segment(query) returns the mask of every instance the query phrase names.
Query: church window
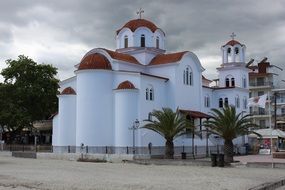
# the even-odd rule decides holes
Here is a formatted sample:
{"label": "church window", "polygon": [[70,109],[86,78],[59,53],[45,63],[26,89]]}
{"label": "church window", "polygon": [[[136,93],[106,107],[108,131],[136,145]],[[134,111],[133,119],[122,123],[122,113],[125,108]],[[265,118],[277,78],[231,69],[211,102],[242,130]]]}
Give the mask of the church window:
{"label": "church window", "polygon": [[240,106],[240,100],[238,96],[235,98],[235,104],[236,108],[239,108]]}
{"label": "church window", "polygon": [[226,84],[226,87],[229,87],[230,86],[229,79],[230,78],[226,78],[226,82],[225,80]]}
{"label": "church window", "polygon": [[235,54],[238,54],[239,52],[239,48],[237,46],[235,49]]}
{"label": "church window", "polygon": [[125,36],[124,39],[124,48],[128,48],[128,36]]}
{"label": "church window", "polygon": [[159,48],[159,37],[156,37],[156,48]]}
{"label": "church window", "polygon": [[207,94],[207,96],[205,96],[204,101],[204,106],[206,107],[210,107],[210,98]]}
{"label": "church window", "polygon": [[146,100],[149,100],[149,88],[146,88]]}
{"label": "church window", "polygon": [[190,67],[188,67],[184,70],[183,77],[183,83],[186,85],[192,85],[193,83],[193,73]]}
{"label": "church window", "polygon": [[228,100],[228,98],[225,98],[224,103],[225,106],[228,106],[229,105]]}
{"label": "church window", "polygon": [[141,47],[145,47],[145,35],[143,33],[141,36]]}
{"label": "church window", "polygon": [[247,98],[245,96],[243,99],[243,108],[246,109],[247,109]]}
{"label": "church window", "polygon": [[219,98],[219,108],[222,108],[223,106],[223,98]]}
{"label": "church window", "polygon": [[235,85],[235,79],[233,78],[231,78],[231,86],[234,87]]}
{"label": "church window", "polygon": [[246,79],[244,76],[242,79],[243,84],[243,88],[247,88]]}
{"label": "church window", "polygon": [[149,100],[152,100],[150,101],[154,100],[154,92],[152,87],[149,92]]}
{"label": "church window", "polygon": [[231,52],[231,48],[228,48],[227,51],[228,54],[232,53]]}

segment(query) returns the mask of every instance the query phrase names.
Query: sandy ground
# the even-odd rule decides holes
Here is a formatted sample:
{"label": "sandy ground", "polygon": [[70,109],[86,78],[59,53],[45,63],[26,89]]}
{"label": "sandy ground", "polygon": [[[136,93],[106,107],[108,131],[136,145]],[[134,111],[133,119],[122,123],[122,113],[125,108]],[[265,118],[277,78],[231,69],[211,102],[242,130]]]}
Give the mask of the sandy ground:
{"label": "sandy ground", "polygon": [[221,190],[247,189],[254,186],[281,178],[285,178],[285,170],[280,169],[232,168],[222,168],[183,166],[165,166],[149,165],[102,163],[85,163],[72,161],[50,160],[43,160],[16,158],[0,155],[0,189],[15,190],[25,190],[29,189],[44,190],[53,189],[84,190],[88,189],[99,190],[111,190],[151,189],[165,190],[176,189],[182,190],[186,189],[197,190],[205,189],[210,190],[216,189]]}

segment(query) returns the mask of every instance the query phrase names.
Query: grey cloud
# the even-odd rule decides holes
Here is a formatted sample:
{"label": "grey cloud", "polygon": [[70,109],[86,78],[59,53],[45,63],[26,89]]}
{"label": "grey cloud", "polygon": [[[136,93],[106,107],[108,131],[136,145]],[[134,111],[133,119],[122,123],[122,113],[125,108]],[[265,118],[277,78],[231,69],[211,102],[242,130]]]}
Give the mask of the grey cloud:
{"label": "grey cloud", "polygon": [[[2,59],[11,56],[16,57],[8,47],[13,48],[13,41],[16,37],[12,29],[16,27],[20,30],[24,31],[33,23],[38,23],[41,30],[51,35],[37,34],[35,29],[31,35],[48,36],[52,39],[42,38],[41,42],[46,49],[37,53],[39,54],[35,59],[51,62],[59,68],[61,79],[70,75],[70,70],[73,70],[72,65],[78,63],[85,52],[94,47],[103,47],[115,49],[115,31],[119,28],[126,22],[131,19],[137,18],[136,10],[141,7],[145,10],[143,17],[152,21],[165,31],[167,39],[167,50],[171,52],[185,50],[190,50],[197,54],[199,58],[204,59],[208,57],[220,56],[220,46],[227,42],[230,38],[229,36],[231,32],[235,32],[239,41],[247,46],[247,59],[253,58],[257,59],[261,59],[266,56],[274,64],[283,66],[283,55],[285,44],[285,40],[278,40],[281,38],[280,33],[284,32],[285,20],[285,4],[282,0],[276,1],[259,0],[258,3],[256,1],[236,0],[232,1],[224,0],[214,1],[210,0],[200,1],[192,1],[182,0],[178,1],[166,0],[158,0],[154,1],[148,0],[122,0],[118,1],[112,0],[60,0],[41,1],[29,0],[26,1],[16,0],[0,2],[0,26],[6,26],[6,28],[0,27],[0,36],[1,38],[0,47],[5,47],[3,52],[0,54]],[[220,60],[215,63],[203,63],[204,67],[209,70],[205,72],[214,77],[215,70],[220,64]],[[78,55],[69,57],[67,53],[63,49],[72,49],[72,53]],[[82,51],[74,52],[76,46],[84,48]],[[53,43],[62,47],[53,48]],[[51,51],[48,55],[47,51]],[[20,52],[15,51],[15,54]]]}

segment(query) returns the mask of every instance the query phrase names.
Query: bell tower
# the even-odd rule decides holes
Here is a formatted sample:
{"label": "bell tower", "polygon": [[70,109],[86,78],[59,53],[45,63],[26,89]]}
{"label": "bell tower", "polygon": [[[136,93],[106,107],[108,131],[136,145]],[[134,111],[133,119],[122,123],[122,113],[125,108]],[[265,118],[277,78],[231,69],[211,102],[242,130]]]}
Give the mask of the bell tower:
{"label": "bell tower", "polygon": [[233,87],[248,88],[248,69],[246,68],[245,59],[245,54],[246,46],[235,39],[236,36],[234,32],[230,36],[232,39],[226,43],[226,44],[221,47],[222,55],[222,62],[221,67],[217,68],[219,75],[219,86],[222,87]]}
{"label": "bell tower", "polygon": [[221,48],[222,52],[223,64],[232,63],[244,63],[245,61],[245,54],[246,46],[243,44],[242,44],[236,40],[235,41],[236,34],[234,33],[233,32],[230,36],[232,39],[224,45]]}

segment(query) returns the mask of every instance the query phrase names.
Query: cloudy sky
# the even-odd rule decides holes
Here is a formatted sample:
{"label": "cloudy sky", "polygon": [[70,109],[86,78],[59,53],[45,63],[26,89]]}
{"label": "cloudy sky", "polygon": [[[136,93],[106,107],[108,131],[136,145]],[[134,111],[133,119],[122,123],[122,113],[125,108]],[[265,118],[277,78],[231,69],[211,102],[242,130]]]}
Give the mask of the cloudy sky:
{"label": "cloudy sky", "polygon": [[284,60],[285,50],[285,1],[253,0],[230,0],[198,0],[194,1],[182,0],[143,0],[139,1],[131,0],[53,0],[46,1],[33,0],[0,0],[0,69],[5,68],[5,60],[14,59],[21,54],[27,55],[39,63],[50,63],[59,69],[58,78],[62,80],[72,76],[74,69],[73,65],[77,64],[85,53],[89,50],[96,47],[104,47],[110,49],[115,49],[115,31],[129,20],[137,18],[136,12],[141,6],[144,10],[143,18],[151,20],[166,33],[167,41],[166,47],[168,52],[188,50],[196,53],[202,64],[206,68],[205,75],[211,79],[216,77],[216,69],[221,63],[221,54],[220,47],[228,41],[232,32],[237,34],[236,39],[247,46],[247,60],[254,58],[257,62],[268,56],[271,63],[285,68]]}

